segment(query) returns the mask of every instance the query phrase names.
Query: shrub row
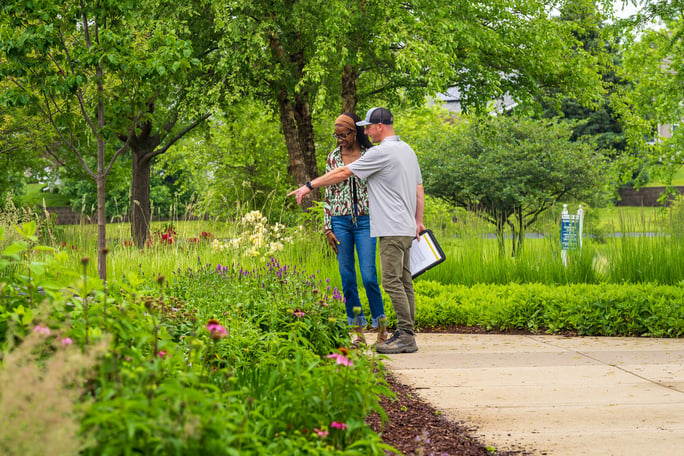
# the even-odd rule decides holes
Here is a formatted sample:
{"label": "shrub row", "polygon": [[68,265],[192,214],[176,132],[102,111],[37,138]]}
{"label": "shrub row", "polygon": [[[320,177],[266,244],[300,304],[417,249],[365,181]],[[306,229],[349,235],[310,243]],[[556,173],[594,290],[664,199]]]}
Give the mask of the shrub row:
{"label": "shrub row", "polygon": [[506,331],[512,329],[551,333],[575,332],[580,335],[616,336],[680,337],[684,332],[684,287],[679,285],[633,284],[575,284],[559,286],[539,284],[514,284],[498,285],[486,284],[471,286],[445,285],[431,281],[420,281],[415,283],[416,301],[416,324],[418,328],[426,328],[458,325],[475,326],[490,330]]}

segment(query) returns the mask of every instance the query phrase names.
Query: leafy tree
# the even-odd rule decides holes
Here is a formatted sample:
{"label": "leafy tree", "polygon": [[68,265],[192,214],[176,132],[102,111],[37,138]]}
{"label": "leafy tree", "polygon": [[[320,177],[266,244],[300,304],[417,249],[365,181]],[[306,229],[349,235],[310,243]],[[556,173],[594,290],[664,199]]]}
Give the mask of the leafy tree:
{"label": "leafy tree", "polygon": [[[150,35],[161,36],[170,41],[177,40],[185,44],[182,50],[182,58],[171,62],[158,61],[156,70],[159,74],[168,76],[164,81],[147,85],[141,89],[141,96],[145,97],[144,113],[129,143],[132,153],[131,200],[131,233],[138,246],[142,248],[149,233],[149,222],[151,218],[151,194],[154,190],[151,186],[152,166],[156,158],[166,153],[185,135],[204,124],[218,103],[230,101],[240,95],[240,87],[230,82],[233,77],[232,64],[224,61],[219,69],[218,35],[215,30],[215,21],[211,0],[193,0],[181,3],[170,0],[154,0],[143,3],[143,13],[152,25]],[[127,132],[123,129],[118,132],[122,142],[126,140]]]}
{"label": "leafy tree", "polygon": [[21,194],[26,177],[25,173],[29,172],[34,175],[40,174],[46,163],[43,159],[43,152],[49,145],[50,138],[42,134],[45,129],[24,111],[18,110],[11,112],[7,109],[0,106],[0,204],[4,204],[9,191],[16,195]]}
{"label": "leafy tree", "polygon": [[285,189],[293,184],[287,172],[287,153],[277,117],[269,108],[258,102],[244,100],[226,109],[223,117],[215,116],[210,122],[210,127],[206,133],[190,135],[159,159],[162,166],[172,172],[187,171],[190,176],[181,184],[195,187],[198,195],[199,212],[213,216],[229,219],[251,210],[259,210],[268,216],[280,216],[272,213],[285,205]]}
{"label": "leafy tree", "polygon": [[574,35],[585,51],[600,58],[604,64],[600,67],[602,81],[606,91],[602,97],[596,100],[594,105],[583,104],[573,97],[568,97],[561,94],[555,88],[549,89],[557,94],[552,102],[543,103],[544,110],[543,117],[548,118],[560,116],[571,121],[577,121],[573,131],[572,140],[585,136],[592,136],[597,146],[604,154],[617,158],[627,150],[627,143],[621,121],[612,105],[612,95],[616,93],[618,87],[626,85],[626,81],[616,74],[616,70],[621,65],[618,48],[610,42],[610,33],[612,29],[606,25],[605,18],[598,9],[595,1],[578,0],[567,2],[560,15],[559,20],[575,24]]}
{"label": "leafy tree", "polygon": [[426,193],[443,199],[456,206],[475,211],[482,218],[495,225],[501,251],[505,251],[504,234],[508,227],[512,235],[512,255],[522,247],[525,230],[538,219],[539,215],[561,200],[595,201],[604,195],[606,166],[604,159],[591,144],[570,140],[572,132],[571,125],[552,120],[536,120],[504,116],[485,116],[458,123],[442,123],[441,129],[450,133],[440,135],[420,157]]}
{"label": "leafy tree", "polygon": [[562,87],[565,92],[586,104],[600,97],[603,89],[596,67],[600,60],[583,50],[571,32],[574,26],[554,19],[547,1],[529,0],[517,1],[514,9],[507,0],[485,2],[418,0],[409,4],[398,0],[363,0],[357,1],[325,0],[246,0],[239,2],[216,0],[217,24],[222,35],[221,48],[224,60],[234,67],[236,77],[246,82],[257,98],[270,104],[279,115],[289,157],[288,169],[299,185],[318,175],[313,126],[314,113],[325,115],[339,111],[340,96],[343,110],[355,111],[358,105],[386,104],[391,107],[424,103],[425,98],[455,85],[461,89],[464,108],[484,109],[491,100],[508,93],[520,99],[532,99],[545,87]]}
{"label": "leafy tree", "polygon": [[[150,21],[141,5],[128,2],[26,2],[22,0],[5,0],[0,11],[0,76],[11,85],[0,96],[0,104],[5,107],[27,106],[51,125],[65,148],[75,155],[83,168],[97,185],[98,239],[98,271],[101,278],[106,278],[105,183],[114,163],[136,137],[136,128],[144,126],[149,116],[150,93],[160,92],[165,83],[192,66],[192,50],[188,42],[179,38],[168,23]],[[121,132],[125,132],[125,140],[121,142]]]}
{"label": "leafy tree", "polygon": [[[669,184],[674,173],[679,170],[684,163],[684,131],[680,126],[684,121],[684,103],[682,103],[682,87],[684,87],[684,15],[684,2],[656,2],[645,7],[632,24],[642,25],[646,18],[661,18],[664,26],[658,29],[649,28],[641,30],[639,34],[629,35],[630,39],[626,41],[624,53],[624,76],[633,81],[634,89],[623,93],[626,115],[631,115],[631,130],[633,142],[644,151],[650,175],[659,177]],[[660,126],[660,132],[655,131]]]}

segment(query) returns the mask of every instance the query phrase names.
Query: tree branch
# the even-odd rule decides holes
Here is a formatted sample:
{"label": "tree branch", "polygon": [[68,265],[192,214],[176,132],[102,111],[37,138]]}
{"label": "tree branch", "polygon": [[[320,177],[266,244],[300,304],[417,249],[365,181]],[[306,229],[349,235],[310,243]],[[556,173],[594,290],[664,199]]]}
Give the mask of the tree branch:
{"label": "tree branch", "polygon": [[172,138],[171,138],[167,144],[151,153],[149,159],[154,158],[153,157],[164,153],[174,144],[185,135],[210,117],[211,113],[208,112],[198,118],[193,122],[185,127]]}

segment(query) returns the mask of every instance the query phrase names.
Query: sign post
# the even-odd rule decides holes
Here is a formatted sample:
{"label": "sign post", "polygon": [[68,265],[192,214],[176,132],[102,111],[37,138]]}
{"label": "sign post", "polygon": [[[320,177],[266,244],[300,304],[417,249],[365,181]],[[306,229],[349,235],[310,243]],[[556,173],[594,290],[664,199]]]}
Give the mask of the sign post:
{"label": "sign post", "polygon": [[560,235],[561,249],[561,258],[564,265],[567,266],[567,261],[568,251],[581,249],[582,245],[583,214],[583,210],[580,204],[576,214],[569,214],[567,208],[567,204],[563,204],[563,209],[561,215],[561,231]]}

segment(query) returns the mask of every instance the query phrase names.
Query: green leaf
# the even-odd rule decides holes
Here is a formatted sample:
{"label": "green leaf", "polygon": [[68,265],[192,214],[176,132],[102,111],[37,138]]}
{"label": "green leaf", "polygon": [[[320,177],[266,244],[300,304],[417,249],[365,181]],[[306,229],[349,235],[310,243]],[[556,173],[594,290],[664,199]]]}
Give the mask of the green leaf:
{"label": "green leaf", "polygon": [[37,240],[34,235],[37,229],[37,225],[35,221],[32,221],[23,223],[21,228],[15,226],[16,231],[23,237],[27,239],[33,240]]}
{"label": "green leaf", "polygon": [[26,251],[29,245],[24,241],[16,241],[5,248],[3,252],[3,256],[15,256]]}

